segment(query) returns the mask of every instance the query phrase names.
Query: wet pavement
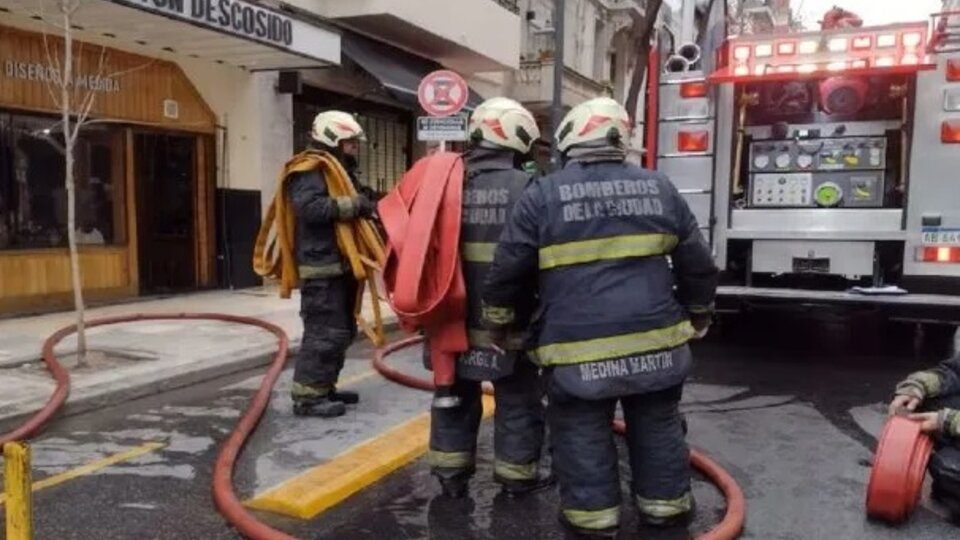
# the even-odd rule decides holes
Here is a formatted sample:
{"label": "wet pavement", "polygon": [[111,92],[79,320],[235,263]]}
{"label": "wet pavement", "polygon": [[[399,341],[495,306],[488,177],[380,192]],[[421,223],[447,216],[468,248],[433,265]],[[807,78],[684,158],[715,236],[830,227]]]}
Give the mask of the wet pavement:
{"label": "wet pavement", "polygon": [[[684,409],[688,418],[691,442],[726,467],[742,486],[747,498],[747,527],[743,538],[770,540],[898,539],[925,540],[960,538],[960,528],[943,523],[935,506],[926,500],[907,526],[893,528],[865,521],[863,509],[868,460],[883,419],[883,406],[895,382],[908,372],[939,361],[940,353],[915,354],[909,332],[863,319],[839,319],[826,312],[793,317],[752,317],[729,322],[696,347],[697,369],[685,392]],[[126,451],[143,454],[36,493],[36,539],[237,538],[212,507],[209,484],[217,445],[231,428],[256,385],[256,373],[248,373],[61,421],[36,442],[36,466],[43,477]],[[440,496],[422,461],[402,469],[309,522],[260,513],[265,521],[303,539],[564,539],[556,520],[558,501],[554,490],[520,501],[502,497],[490,479],[490,426],[483,427],[479,468],[467,500],[450,501]],[[291,419],[285,396],[280,396],[242,457],[237,477],[238,492],[244,499],[328,455],[318,424]],[[359,346],[352,350],[344,377],[352,379],[385,423],[403,408],[405,415],[426,404],[426,398],[367,375],[369,347]],[[722,500],[713,487],[697,478],[694,487],[700,510],[691,532],[703,532],[723,514]],[[625,504],[623,538],[671,539],[684,536],[636,533],[634,511]],[[339,437],[360,439],[375,424],[354,425],[348,415],[337,430]],[[418,351],[409,350],[392,361],[407,370],[417,369]],[[162,443],[161,449],[143,448],[148,443]]]}

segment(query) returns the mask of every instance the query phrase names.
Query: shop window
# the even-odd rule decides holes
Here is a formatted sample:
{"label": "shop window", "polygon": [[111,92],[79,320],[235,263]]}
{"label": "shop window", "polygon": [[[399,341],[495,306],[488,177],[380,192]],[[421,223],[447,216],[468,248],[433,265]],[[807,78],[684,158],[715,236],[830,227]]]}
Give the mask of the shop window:
{"label": "shop window", "polygon": [[[65,172],[62,135],[59,122],[52,117],[32,116],[0,112],[0,249],[30,249],[63,247],[67,246],[67,197],[64,184]],[[123,191],[122,130],[114,126],[93,124],[82,129],[75,148],[76,216],[78,242],[85,245],[105,245],[122,243],[126,240],[123,225]]]}

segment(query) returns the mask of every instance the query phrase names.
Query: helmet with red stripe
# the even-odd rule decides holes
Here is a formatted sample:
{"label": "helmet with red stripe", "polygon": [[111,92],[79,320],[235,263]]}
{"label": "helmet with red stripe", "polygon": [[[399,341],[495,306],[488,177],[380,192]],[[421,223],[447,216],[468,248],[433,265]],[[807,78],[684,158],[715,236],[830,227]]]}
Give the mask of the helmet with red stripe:
{"label": "helmet with red stripe", "polygon": [[573,146],[600,141],[625,141],[629,136],[630,119],[626,109],[613,99],[606,97],[599,97],[584,102],[571,109],[561,122],[555,133],[559,150],[564,153]]}
{"label": "helmet with red stripe", "polygon": [[497,97],[486,100],[477,107],[471,116],[469,127],[470,138],[475,142],[484,141],[493,145],[514,150],[524,154],[528,153],[535,140],[540,137],[540,131],[532,114],[518,102],[508,98]]}
{"label": "helmet with red stripe", "polygon": [[311,136],[313,140],[331,148],[337,148],[341,141],[356,139],[362,141],[366,140],[363,129],[354,117],[346,112],[338,111],[328,111],[317,114],[312,125]]}

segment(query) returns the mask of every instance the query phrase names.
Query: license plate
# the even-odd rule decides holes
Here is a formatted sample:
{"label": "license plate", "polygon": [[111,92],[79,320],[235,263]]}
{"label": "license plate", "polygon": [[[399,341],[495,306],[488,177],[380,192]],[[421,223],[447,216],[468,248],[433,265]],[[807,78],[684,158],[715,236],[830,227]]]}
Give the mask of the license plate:
{"label": "license plate", "polygon": [[960,229],[938,229],[934,230],[923,230],[922,243],[926,245],[953,246],[960,246]]}
{"label": "license plate", "polygon": [[830,258],[803,258],[795,257],[793,260],[793,273],[810,274],[828,274],[830,271]]}

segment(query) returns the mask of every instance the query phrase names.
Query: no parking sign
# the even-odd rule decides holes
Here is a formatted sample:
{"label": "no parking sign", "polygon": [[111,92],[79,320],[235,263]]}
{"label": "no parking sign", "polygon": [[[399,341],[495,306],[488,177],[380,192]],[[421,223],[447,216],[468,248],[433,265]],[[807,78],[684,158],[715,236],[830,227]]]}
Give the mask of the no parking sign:
{"label": "no parking sign", "polygon": [[457,73],[447,70],[440,70],[431,73],[423,78],[418,88],[418,100],[421,106],[429,115],[437,117],[445,117],[459,113],[467,103],[469,96],[469,88],[465,80]]}

